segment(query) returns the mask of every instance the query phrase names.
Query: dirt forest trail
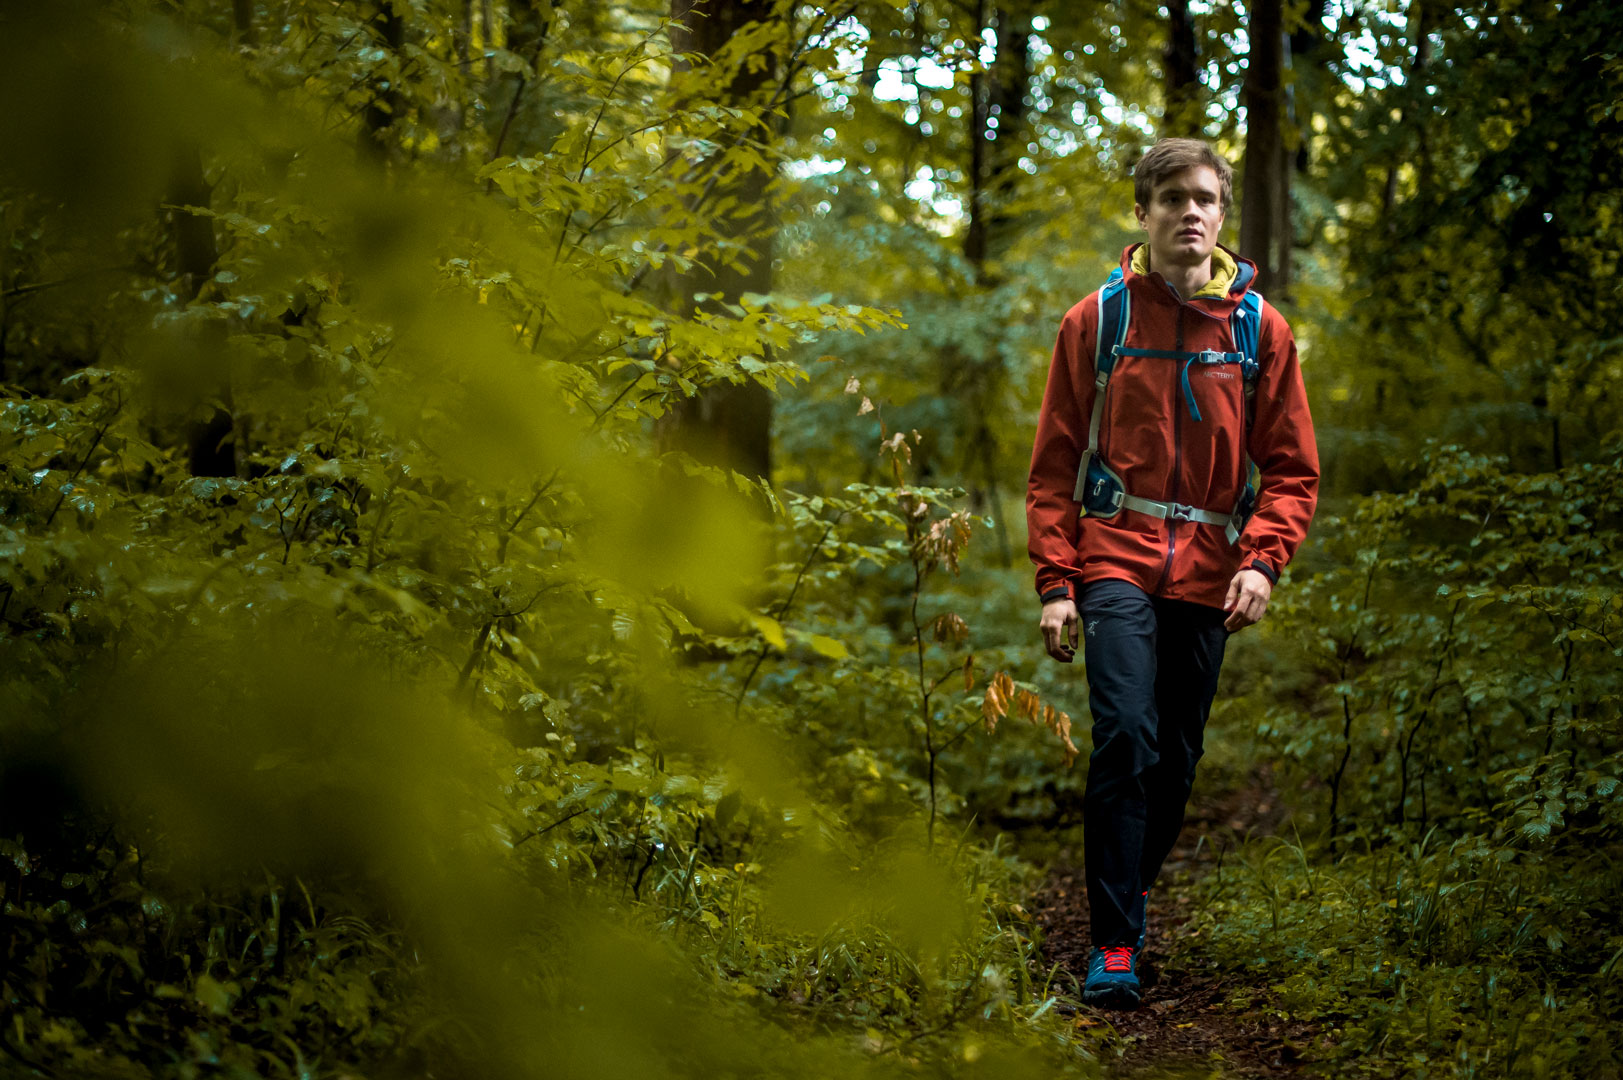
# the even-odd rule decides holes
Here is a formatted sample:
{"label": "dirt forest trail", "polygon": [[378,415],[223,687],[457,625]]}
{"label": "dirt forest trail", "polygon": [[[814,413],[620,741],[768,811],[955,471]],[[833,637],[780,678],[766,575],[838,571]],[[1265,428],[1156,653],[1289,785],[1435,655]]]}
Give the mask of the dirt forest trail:
{"label": "dirt forest trail", "polygon": [[[1238,786],[1204,792],[1199,780],[1182,835],[1150,896],[1144,999],[1137,1010],[1121,1011],[1078,1007],[1073,1014],[1077,1029],[1104,1029],[1101,1044],[1112,1077],[1277,1077],[1307,1075],[1301,1066],[1300,1049],[1320,1039],[1323,1033],[1300,1021],[1282,1021],[1261,1005],[1242,1008],[1229,1004],[1231,995],[1244,988],[1232,974],[1216,971],[1195,953],[1190,926],[1197,882],[1217,869],[1220,860],[1241,838],[1274,835],[1288,823],[1266,773],[1258,770]],[[1035,917],[1043,931],[1045,966],[1060,965],[1055,986],[1078,998],[1090,951],[1089,911],[1079,842],[1061,849],[1036,900]]]}

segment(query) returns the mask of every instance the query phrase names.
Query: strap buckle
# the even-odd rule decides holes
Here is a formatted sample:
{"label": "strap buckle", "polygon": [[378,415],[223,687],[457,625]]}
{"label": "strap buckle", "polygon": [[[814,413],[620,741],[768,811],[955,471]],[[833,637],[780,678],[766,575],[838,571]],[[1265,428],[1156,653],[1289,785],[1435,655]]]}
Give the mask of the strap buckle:
{"label": "strap buckle", "polygon": [[1193,521],[1197,508],[1188,504],[1173,502],[1167,505],[1167,519],[1174,521]]}
{"label": "strap buckle", "polygon": [[1218,364],[1226,362],[1226,354],[1220,351],[1211,349],[1206,349],[1196,354],[1196,358],[1200,363],[1207,364]]}

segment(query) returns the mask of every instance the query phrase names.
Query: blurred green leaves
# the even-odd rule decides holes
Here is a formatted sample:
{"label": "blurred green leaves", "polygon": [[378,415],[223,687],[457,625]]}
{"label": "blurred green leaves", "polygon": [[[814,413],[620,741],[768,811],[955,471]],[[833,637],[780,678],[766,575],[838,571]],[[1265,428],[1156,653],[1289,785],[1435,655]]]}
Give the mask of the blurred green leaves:
{"label": "blurred green leaves", "polygon": [[[822,759],[821,720],[776,689],[790,663],[861,677],[864,701],[889,709],[890,651],[840,621],[867,603],[851,587],[906,556],[891,488],[818,503],[660,449],[654,422],[707,386],[752,381],[780,392],[807,383],[798,347],[901,325],[893,308],[777,293],[667,312],[636,288],[644,272],[715,244],[719,223],[693,207],[698,161],[662,166],[660,138],[721,153],[713,168],[762,162],[743,116],[666,90],[656,39],[605,23],[515,10],[483,76],[448,5],[262,10],[88,6],[7,14],[0,57],[8,154],[0,173],[11,246],[0,417],[0,825],[13,956],[4,993],[25,1004],[1,1037],[20,1060],[76,1075],[785,1075],[893,1074],[910,1032],[949,1031],[977,1016],[980,1061],[1054,1062],[1020,1049],[1027,939],[1001,923],[1016,871],[977,852],[919,843],[918,751],[905,724],[878,763]],[[782,556],[824,514],[851,519],[806,587]],[[191,476],[196,425],[226,414],[234,471]],[[956,1069],[955,1036],[908,1051],[908,1067]],[[885,799],[845,806],[847,770],[889,785]],[[835,851],[865,871],[820,877],[816,859]]]}

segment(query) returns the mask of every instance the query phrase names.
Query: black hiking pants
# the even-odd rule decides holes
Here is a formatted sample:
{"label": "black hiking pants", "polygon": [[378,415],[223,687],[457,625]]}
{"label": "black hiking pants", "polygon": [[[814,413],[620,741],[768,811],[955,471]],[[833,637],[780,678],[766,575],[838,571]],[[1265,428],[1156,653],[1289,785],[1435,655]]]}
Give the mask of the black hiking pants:
{"label": "black hiking pants", "polygon": [[1223,623],[1227,613],[1207,605],[1150,597],[1135,585],[1114,579],[1083,584],[1079,604],[1092,723],[1092,749],[1084,801],[1084,858],[1094,946],[1135,945],[1144,925],[1143,892],[1152,886],[1181,829],[1228,635]]}

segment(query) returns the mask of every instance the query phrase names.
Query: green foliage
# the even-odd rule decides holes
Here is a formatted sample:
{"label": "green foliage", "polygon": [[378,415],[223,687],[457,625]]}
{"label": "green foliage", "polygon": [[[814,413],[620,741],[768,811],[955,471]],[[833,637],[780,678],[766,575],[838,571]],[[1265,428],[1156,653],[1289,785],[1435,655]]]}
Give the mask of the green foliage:
{"label": "green foliage", "polygon": [[1406,1076],[1613,1076],[1621,1066],[1611,1033],[1620,1003],[1615,992],[1623,819],[1617,774],[1623,580],[1618,493],[1623,454],[1532,476],[1509,471],[1507,459],[1446,446],[1422,455],[1419,480],[1404,493],[1372,495],[1325,519],[1265,626],[1266,661],[1247,653],[1255,677],[1232,712],[1257,714],[1255,751],[1285,764],[1284,782],[1299,794],[1302,826],[1323,828],[1310,845],[1255,841],[1234,852],[1209,888],[1199,933],[1211,957],[1267,981],[1275,1008],[1328,1026],[1335,1067]]}
{"label": "green foliage", "polygon": [[1596,852],[1555,864],[1538,851],[1519,851],[1476,836],[1447,842],[1435,831],[1412,843],[1350,852],[1332,860],[1294,843],[1254,840],[1234,850],[1205,886],[1194,930],[1197,952],[1241,973],[1248,989],[1237,990],[1231,1004],[1313,1021],[1327,1033],[1327,1048],[1297,1048],[1339,1072],[1405,1077],[1548,1076],[1612,1076],[1623,1066],[1613,1020],[1620,1006],[1615,974],[1619,946],[1613,910],[1618,884],[1615,856]]}
{"label": "green foliage", "polygon": [[[1403,486],[1402,463],[1415,447],[1404,431],[1422,430],[1445,441],[1507,454],[1518,471],[1558,471],[1569,461],[1594,459],[1616,438],[1620,337],[1616,252],[1623,238],[1615,162],[1623,141],[1616,104],[1620,73],[1610,42],[1617,12],[1614,4],[1587,5],[1412,5],[1410,32],[1381,35],[1389,60],[1403,75],[1362,72],[1363,94],[1342,86],[1314,141],[1316,178],[1328,200],[1321,221],[1345,258],[1345,271],[1316,282],[1302,306],[1330,313],[1315,406],[1337,473],[1356,489]],[[1413,44],[1423,28],[1431,38],[1430,59],[1422,65]]]}
{"label": "green foliage", "polygon": [[[566,17],[513,27],[559,60],[528,94],[540,112],[512,153],[475,119],[496,99],[518,104],[533,61],[490,49],[483,87],[445,11],[395,8],[410,46],[391,47],[388,12],[296,16],[232,58],[212,18],[100,12],[69,36],[42,15],[6,41],[6,83],[30,106],[8,131],[20,149],[6,173],[18,278],[6,331],[10,385],[0,401],[0,608],[8,939],[7,1000],[26,1003],[2,1039],[27,1068],[85,1076],[441,1072],[487,1075],[763,1072],[777,1075],[1085,1069],[1034,975],[1033,944],[1014,907],[1028,870],[995,848],[930,836],[934,813],[953,804],[928,733],[979,715],[973,694],[921,710],[893,661],[908,650],[930,660],[963,644],[959,621],[938,645],[886,614],[885,574],[911,566],[915,613],[933,564],[956,565],[971,524],[954,491],[894,481],[826,494],[778,489],[658,448],[651,423],[706,387],[752,381],[776,390],[809,379],[791,346],[899,325],[893,310],[777,292],[668,311],[634,288],[648,267],[689,265],[720,236],[705,176],[758,159],[750,118],[706,104],[708,67],[671,87],[640,73],[672,66],[654,35],[607,33]],[[227,405],[237,475],[191,475],[186,434]],[[200,163],[209,204],[164,202],[171,154]],[[109,153],[107,126],[127,131],[125,170],[69,176],[69,151]],[[186,221],[204,221],[216,248],[206,281],[186,269]],[[864,741],[843,728],[849,688],[895,734]],[[819,736],[816,695],[835,690],[837,753]],[[87,109],[61,106],[89,65],[99,69]]]}
{"label": "green foliage", "polygon": [[1423,458],[1423,478],[1407,492],[1362,499],[1349,515],[1321,520],[1316,548],[1277,607],[1270,633],[1281,649],[1271,691],[1280,695],[1260,731],[1283,756],[1324,781],[1330,797],[1326,825],[1333,834],[1349,819],[1423,829],[1432,821],[1454,829],[1497,828],[1499,835],[1587,844],[1616,841],[1622,821],[1613,772],[1620,739],[1618,657],[1623,646],[1623,564],[1618,561],[1622,457],[1569,467],[1558,474],[1507,473],[1505,460],[1443,447]]}

